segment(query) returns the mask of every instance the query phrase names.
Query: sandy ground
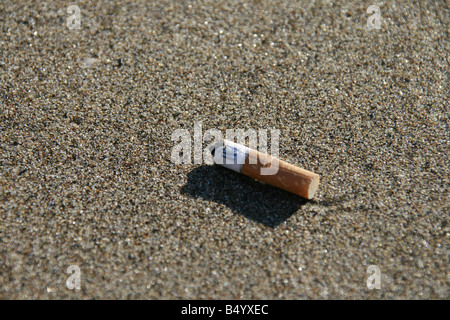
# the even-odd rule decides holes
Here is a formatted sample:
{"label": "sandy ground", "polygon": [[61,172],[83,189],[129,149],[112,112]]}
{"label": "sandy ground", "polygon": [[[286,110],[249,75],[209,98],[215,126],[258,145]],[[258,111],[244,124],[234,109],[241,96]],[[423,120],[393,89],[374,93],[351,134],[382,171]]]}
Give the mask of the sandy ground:
{"label": "sandy ground", "polygon": [[[205,299],[360,299],[449,298],[449,232],[449,1],[386,1],[382,2],[280,1],[132,1],[1,1],[0,5],[0,298],[53,299],[127,299]],[[202,129],[280,129],[280,158],[321,174],[321,185],[314,201],[309,201],[209,164],[175,164],[171,161],[172,135],[176,129],[187,129],[193,134],[194,123],[202,123]],[[81,290],[70,290],[66,285],[68,266],[79,266]],[[81,29],[69,29],[67,7],[75,3],[81,10]],[[380,6],[381,28],[369,30],[367,8],[374,3]],[[377,265],[381,273],[381,289],[367,289],[368,266]]]}

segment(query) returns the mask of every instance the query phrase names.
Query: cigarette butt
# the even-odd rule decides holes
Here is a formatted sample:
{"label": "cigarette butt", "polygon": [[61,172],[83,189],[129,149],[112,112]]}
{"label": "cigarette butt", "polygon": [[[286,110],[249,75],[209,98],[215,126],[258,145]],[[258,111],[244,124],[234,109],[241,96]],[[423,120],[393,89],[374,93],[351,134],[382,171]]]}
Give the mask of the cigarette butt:
{"label": "cigarette butt", "polygon": [[303,169],[271,156],[227,140],[224,140],[214,146],[212,151],[214,158],[214,162],[227,168],[268,184],[298,195],[307,199],[312,199],[315,193],[318,188],[320,176],[310,171]]}

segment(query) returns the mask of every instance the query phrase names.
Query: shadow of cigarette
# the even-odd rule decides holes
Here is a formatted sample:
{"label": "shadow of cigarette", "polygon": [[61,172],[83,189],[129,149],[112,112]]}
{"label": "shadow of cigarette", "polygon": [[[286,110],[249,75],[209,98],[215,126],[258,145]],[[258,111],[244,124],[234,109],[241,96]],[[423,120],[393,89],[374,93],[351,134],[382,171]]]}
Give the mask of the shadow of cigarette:
{"label": "shadow of cigarette", "polygon": [[285,221],[300,209],[300,207],[309,201],[298,196],[282,190],[260,182],[217,165],[203,165],[192,170],[188,175],[188,182],[181,188],[181,193],[196,198],[201,198],[205,200],[223,204],[230,208],[234,212],[242,215],[247,218],[263,224],[268,227],[274,228]]}

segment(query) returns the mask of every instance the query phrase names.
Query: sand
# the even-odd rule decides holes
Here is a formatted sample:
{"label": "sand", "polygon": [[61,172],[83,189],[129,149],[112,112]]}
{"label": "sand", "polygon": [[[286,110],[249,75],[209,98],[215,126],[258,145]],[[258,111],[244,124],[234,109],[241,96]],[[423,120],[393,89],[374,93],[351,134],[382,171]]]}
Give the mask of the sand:
{"label": "sand", "polygon": [[[0,299],[449,299],[449,50],[449,1],[380,1],[381,29],[367,29],[369,2],[291,1],[75,1],[81,11],[81,30],[67,27],[69,1],[17,1],[0,2]],[[202,129],[278,129],[280,133],[280,158],[321,175],[321,184],[314,200],[308,201],[217,166],[205,164],[173,164],[171,157],[173,131],[187,128],[193,135],[194,123],[202,123]],[[81,290],[70,290],[66,285],[68,266],[79,266]],[[381,273],[381,290],[367,288],[368,266],[377,265]]]}

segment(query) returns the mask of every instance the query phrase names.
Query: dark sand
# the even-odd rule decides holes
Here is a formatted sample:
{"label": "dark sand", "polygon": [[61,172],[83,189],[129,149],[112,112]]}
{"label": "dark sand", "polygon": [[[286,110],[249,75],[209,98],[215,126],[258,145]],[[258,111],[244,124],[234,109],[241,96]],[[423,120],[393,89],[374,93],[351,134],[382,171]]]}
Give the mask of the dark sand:
{"label": "dark sand", "polygon": [[[238,299],[371,298],[400,299],[449,298],[449,49],[449,1],[386,1],[381,4],[382,29],[367,30],[369,0],[359,3],[246,1],[237,2],[189,1],[129,1],[76,1],[82,11],[81,30],[71,30],[66,26],[68,1],[1,1],[0,5],[0,298],[54,299],[65,298],[125,298],[152,299],[189,298]],[[197,120],[206,129],[280,129],[280,158],[322,175],[321,185],[314,201],[308,201],[221,168],[207,165],[176,165],[171,162],[172,134],[178,127],[192,130]],[[378,265],[382,273],[381,290],[369,290],[366,285],[368,265]],[[81,291],[66,289],[67,269],[72,264],[81,268]]]}

